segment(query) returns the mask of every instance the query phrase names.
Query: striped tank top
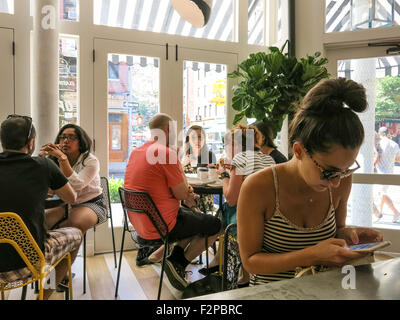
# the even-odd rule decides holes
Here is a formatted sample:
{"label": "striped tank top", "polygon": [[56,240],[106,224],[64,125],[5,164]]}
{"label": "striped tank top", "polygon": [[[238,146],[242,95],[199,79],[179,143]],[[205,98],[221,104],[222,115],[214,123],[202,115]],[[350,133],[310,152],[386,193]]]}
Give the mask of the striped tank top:
{"label": "striped tank top", "polygon": [[[269,253],[285,253],[306,248],[315,245],[324,240],[335,237],[336,233],[336,226],[335,211],[333,205],[331,189],[329,189],[330,202],[330,206],[326,216],[322,223],[315,227],[309,228],[298,227],[288,220],[281,212],[279,208],[278,185],[278,181],[275,167],[272,167],[275,188],[276,202],[275,212],[271,219],[264,222],[264,231],[262,252]],[[275,281],[293,278],[296,272],[294,269],[289,271],[272,274],[255,274],[251,275],[251,285],[255,285]]]}

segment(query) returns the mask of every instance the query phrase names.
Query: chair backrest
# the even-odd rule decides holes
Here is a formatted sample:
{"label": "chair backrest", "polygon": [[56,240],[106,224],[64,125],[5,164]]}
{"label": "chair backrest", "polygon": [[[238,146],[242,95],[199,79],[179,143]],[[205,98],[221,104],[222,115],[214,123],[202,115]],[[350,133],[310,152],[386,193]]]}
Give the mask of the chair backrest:
{"label": "chair backrest", "polygon": [[165,240],[168,236],[169,233],[168,226],[159,211],[149,194],[146,192],[129,190],[121,187],[119,189],[120,199],[123,207],[127,226],[127,218],[128,211],[131,213],[146,214],[149,219],[159,234],[162,240]]}
{"label": "chair backrest", "polygon": [[239,252],[239,247],[237,239],[237,224],[231,224],[226,227],[224,237],[224,258],[223,265],[222,288],[224,290],[231,290],[237,288],[238,286],[239,271],[242,264]]}
{"label": "chair backrest", "polygon": [[32,273],[37,277],[41,273],[44,266],[44,256],[32,235],[19,215],[9,212],[2,212],[0,215],[0,243],[4,243],[12,245],[16,251],[18,253]]}
{"label": "chair backrest", "polygon": [[108,179],[105,177],[100,177],[100,180],[103,193],[107,209],[107,218],[110,218],[111,214],[111,205],[109,188]]}

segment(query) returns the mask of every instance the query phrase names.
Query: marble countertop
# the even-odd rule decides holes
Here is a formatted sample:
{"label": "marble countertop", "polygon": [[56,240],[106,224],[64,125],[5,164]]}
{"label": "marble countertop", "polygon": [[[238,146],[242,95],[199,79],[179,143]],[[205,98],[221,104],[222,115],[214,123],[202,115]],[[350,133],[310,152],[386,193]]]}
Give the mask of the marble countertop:
{"label": "marble countertop", "polygon": [[192,300],[378,300],[382,299],[387,300],[396,300],[400,299],[400,258],[396,258],[389,260],[376,262],[369,264],[361,265],[354,267],[346,267],[293,279],[274,282],[262,285],[244,288],[193,298]]}

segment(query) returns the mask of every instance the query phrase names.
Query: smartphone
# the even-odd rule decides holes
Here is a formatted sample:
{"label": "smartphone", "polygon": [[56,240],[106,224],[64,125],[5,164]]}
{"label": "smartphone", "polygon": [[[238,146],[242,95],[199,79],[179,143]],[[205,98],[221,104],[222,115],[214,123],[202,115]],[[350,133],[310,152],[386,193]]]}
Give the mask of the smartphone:
{"label": "smartphone", "polygon": [[350,250],[358,252],[372,252],[376,250],[381,249],[390,245],[391,245],[391,242],[389,241],[385,241],[381,242],[368,243],[353,245],[347,248]]}

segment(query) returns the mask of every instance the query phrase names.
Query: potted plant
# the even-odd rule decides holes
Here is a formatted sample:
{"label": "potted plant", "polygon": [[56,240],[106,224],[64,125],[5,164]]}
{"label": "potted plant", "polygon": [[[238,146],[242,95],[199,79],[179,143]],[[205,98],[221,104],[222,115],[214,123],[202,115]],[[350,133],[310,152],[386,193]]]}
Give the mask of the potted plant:
{"label": "potted plant", "polygon": [[281,129],[283,121],[287,115],[295,111],[296,107],[308,91],[313,87],[322,79],[330,76],[324,65],[328,62],[326,58],[320,58],[321,53],[317,51],[314,55],[301,58],[299,62],[296,57],[283,53],[288,41],[286,41],[285,45],[280,49],[276,47],[269,47],[269,53],[261,52],[250,54],[249,58],[239,64],[238,70],[227,75],[231,78],[241,78],[242,80],[238,85],[233,88],[234,92],[232,103],[233,109],[237,111],[233,124],[237,124],[243,117],[252,118],[266,122],[271,129],[274,138]]}

